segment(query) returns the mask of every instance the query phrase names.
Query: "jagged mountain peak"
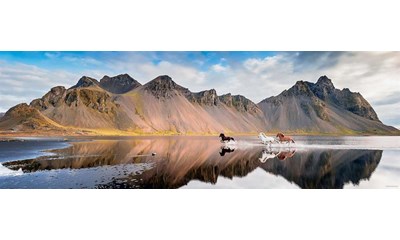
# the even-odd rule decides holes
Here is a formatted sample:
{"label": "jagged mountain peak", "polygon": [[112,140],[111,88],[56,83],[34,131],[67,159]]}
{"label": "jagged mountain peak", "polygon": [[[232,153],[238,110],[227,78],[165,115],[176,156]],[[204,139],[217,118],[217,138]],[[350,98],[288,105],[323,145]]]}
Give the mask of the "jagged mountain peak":
{"label": "jagged mountain peak", "polygon": [[144,85],[143,84],[144,89],[150,91],[155,97],[159,98],[163,97],[164,98],[168,98],[173,96],[179,93],[183,94],[185,96],[190,95],[191,93],[188,89],[181,86],[174,82],[170,76],[166,75],[161,75],[152,80]]}
{"label": "jagged mountain peak", "polygon": [[125,73],[126,74],[122,74],[112,77],[110,77],[106,75],[100,80],[100,86],[104,89],[110,92],[118,94],[122,94],[130,91],[136,88],[141,86],[141,84],[129,75]]}
{"label": "jagged mountain peak", "polygon": [[325,75],[321,76],[317,81],[316,84],[317,86],[321,86],[333,89],[335,88],[333,84],[331,79],[330,79]]}
{"label": "jagged mountain peak", "polygon": [[77,84],[70,88],[88,87],[93,86],[98,86],[99,84],[99,82],[95,79],[87,76],[83,76],[78,80]]}
{"label": "jagged mountain peak", "polygon": [[[45,110],[52,106],[54,107],[59,105],[63,103],[62,102],[63,97],[65,97],[67,91],[65,87],[61,86],[56,86],[58,87],[52,87],[50,91],[41,98],[31,101],[30,106],[35,108],[39,110]],[[75,89],[71,89],[72,91]]]}
{"label": "jagged mountain peak", "polygon": [[315,84],[312,84],[311,82],[310,87],[311,89],[317,97],[323,100],[329,99],[334,93],[336,89],[335,88],[331,80],[332,79],[330,79],[324,75],[319,78]]}
{"label": "jagged mountain peak", "polygon": [[174,87],[179,86],[176,82],[174,82],[170,76],[166,75],[160,75],[146,84],[147,85],[157,85],[168,86],[172,88]]}
{"label": "jagged mountain peak", "polygon": [[217,96],[217,93],[215,89],[208,89],[210,90],[206,90],[195,93],[194,94],[204,95],[208,95]]}
{"label": "jagged mountain peak", "polygon": [[280,95],[285,96],[301,96],[303,95],[308,96],[312,96],[313,94],[313,93],[310,88],[310,83],[305,81],[304,81],[300,80],[302,81],[297,81],[294,86],[293,86],[287,90],[283,91]]}
{"label": "jagged mountain peak", "polygon": [[375,121],[380,121],[376,113],[373,109],[371,105],[366,101],[360,93],[351,92],[347,87],[342,90],[336,89],[333,84],[331,79],[330,79],[326,75],[319,77],[316,83],[313,83],[305,81],[298,81],[290,88],[284,91],[276,97],[271,97],[263,100],[259,103],[273,103],[278,106],[286,97],[298,97],[302,96],[308,98],[314,102],[318,101],[314,98],[317,98],[327,103],[332,104],[351,112],[362,117]]}
{"label": "jagged mountain peak", "polygon": [[57,86],[52,88],[51,88],[50,92],[54,94],[55,95],[59,95],[66,91],[66,88],[63,86]]}
{"label": "jagged mountain peak", "polygon": [[126,74],[121,74],[111,77],[107,75],[103,75],[105,76],[100,80],[100,84],[102,81],[106,81],[110,79],[111,79],[115,81],[124,81],[122,80],[128,81],[132,81],[134,80],[129,74],[125,73]]}

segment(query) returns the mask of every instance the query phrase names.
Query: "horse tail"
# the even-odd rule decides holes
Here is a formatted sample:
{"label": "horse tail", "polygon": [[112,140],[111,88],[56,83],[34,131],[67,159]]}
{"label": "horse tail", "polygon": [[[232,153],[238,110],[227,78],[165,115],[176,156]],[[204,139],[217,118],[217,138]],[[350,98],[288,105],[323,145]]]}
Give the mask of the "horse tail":
{"label": "horse tail", "polygon": [[296,143],[295,142],[292,138],[291,141],[292,143]]}
{"label": "horse tail", "polygon": [[236,140],[232,137],[230,138],[234,141]]}

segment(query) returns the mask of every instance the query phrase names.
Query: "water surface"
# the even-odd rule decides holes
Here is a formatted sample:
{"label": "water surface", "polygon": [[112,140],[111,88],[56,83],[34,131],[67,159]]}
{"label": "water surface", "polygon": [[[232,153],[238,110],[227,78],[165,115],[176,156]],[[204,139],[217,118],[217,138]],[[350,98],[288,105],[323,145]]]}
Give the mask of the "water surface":
{"label": "water surface", "polygon": [[262,145],[256,137],[238,137],[237,144],[220,144],[218,137],[145,137],[42,139],[22,139],[25,141],[0,142],[0,188],[398,188],[400,184],[400,137],[336,137],[296,136],[296,144],[288,145],[274,145],[270,147]]}

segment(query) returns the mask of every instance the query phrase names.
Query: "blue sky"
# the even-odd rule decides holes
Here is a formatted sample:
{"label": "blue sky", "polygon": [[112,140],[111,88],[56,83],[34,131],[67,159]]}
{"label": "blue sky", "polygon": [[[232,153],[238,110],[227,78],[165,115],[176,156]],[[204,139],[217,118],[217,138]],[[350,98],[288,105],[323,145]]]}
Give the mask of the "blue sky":
{"label": "blue sky", "polygon": [[0,52],[0,112],[4,112],[11,107],[21,102],[29,103],[32,99],[40,97],[49,91],[51,87],[60,85],[69,87],[75,84],[81,76],[85,75],[99,79],[105,75],[112,76],[123,73],[127,73],[143,84],[153,79],[159,75],[169,74],[177,83],[194,91],[200,91],[213,88],[220,94],[230,93],[244,95],[257,103],[263,99],[277,94],[290,87],[298,80],[303,80],[314,82],[322,75],[327,75],[338,89],[349,88],[353,91],[361,93],[373,106],[384,123],[400,127],[400,52],[394,52],[242,52],[238,51],[224,52],[206,52]]}
{"label": "blue sky", "polygon": [[0,52],[0,59],[5,60],[9,62],[31,64],[42,68],[55,70],[60,69],[72,71],[76,70],[80,71],[85,69],[90,70],[102,68],[108,69],[112,71],[107,63],[113,60],[122,60],[127,57],[133,60],[133,59],[151,62],[156,65],[162,61],[172,62],[196,67],[200,70],[205,71],[212,65],[227,61],[234,62],[239,62],[249,58],[264,58],[268,56],[273,56],[275,52],[242,52],[238,51],[226,52],[210,52],[204,51],[202,52]]}

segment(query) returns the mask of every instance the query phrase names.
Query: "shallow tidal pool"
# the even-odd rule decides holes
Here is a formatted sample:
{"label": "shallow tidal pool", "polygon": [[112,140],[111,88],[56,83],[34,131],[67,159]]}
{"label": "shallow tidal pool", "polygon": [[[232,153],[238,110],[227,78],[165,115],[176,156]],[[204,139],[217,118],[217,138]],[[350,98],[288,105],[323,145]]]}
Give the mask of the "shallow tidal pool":
{"label": "shallow tidal pool", "polygon": [[68,138],[64,139],[52,138],[18,138],[11,141],[0,141],[0,188],[18,188],[36,189],[49,188],[62,189],[73,188],[244,188],[400,188],[400,137],[383,137],[379,136],[367,137],[343,137],[295,136],[295,144],[276,144],[269,146],[262,145],[256,136],[238,137],[236,143],[222,144],[217,137],[195,137],[183,136],[155,137],[144,137]]}

